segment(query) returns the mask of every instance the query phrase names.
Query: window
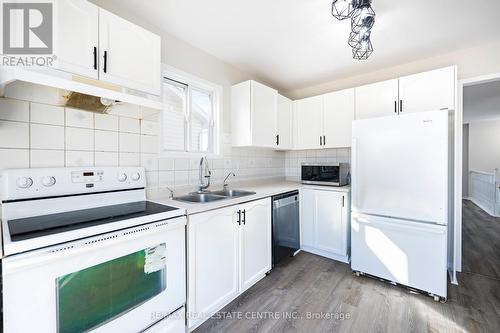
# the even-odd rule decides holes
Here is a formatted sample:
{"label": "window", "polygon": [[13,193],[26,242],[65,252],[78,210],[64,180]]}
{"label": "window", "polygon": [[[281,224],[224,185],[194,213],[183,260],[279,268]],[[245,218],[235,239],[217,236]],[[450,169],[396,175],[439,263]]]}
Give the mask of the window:
{"label": "window", "polygon": [[202,80],[195,79],[186,74],[182,75],[175,73],[166,72],[164,76],[163,85],[163,96],[164,108],[162,116],[162,137],[163,151],[167,153],[218,154],[219,150],[219,128],[218,124],[219,116],[219,102],[221,93],[221,89],[217,86]]}

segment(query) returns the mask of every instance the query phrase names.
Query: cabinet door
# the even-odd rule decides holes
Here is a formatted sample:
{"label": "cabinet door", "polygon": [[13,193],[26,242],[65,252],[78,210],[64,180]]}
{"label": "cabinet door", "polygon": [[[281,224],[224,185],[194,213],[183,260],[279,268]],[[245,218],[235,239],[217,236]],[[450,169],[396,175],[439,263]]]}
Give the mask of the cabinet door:
{"label": "cabinet door", "polygon": [[332,253],[343,255],[345,255],[345,237],[346,230],[343,219],[343,206],[345,198],[343,198],[343,194],[339,192],[329,191],[315,190],[315,209],[314,213],[315,227],[315,248]]}
{"label": "cabinet door", "polygon": [[231,90],[231,114],[232,136],[232,142],[233,147],[243,147],[252,145],[252,132],[251,123],[252,119],[251,114],[252,110],[251,81],[246,81],[233,86]]}
{"label": "cabinet door", "polygon": [[100,52],[101,56],[100,63],[100,71],[99,76],[101,80],[128,88],[149,93],[156,95],[160,95],[161,73],[161,44],[160,37],[109,12],[99,8],[99,32]]}
{"label": "cabinet door", "polygon": [[456,86],[455,73],[455,67],[449,67],[403,77],[399,79],[400,98],[402,105],[400,113],[422,112],[446,109],[453,110],[455,102],[455,90]]}
{"label": "cabinet door", "polygon": [[243,292],[264,276],[266,272],[271,270],[272,251],[271,226],[271,199],[267,198],[240,206],[242,213],[242,224],[240,228],[240,292]]}
{"label": "cabinet door", "polygon": [[390,80],[376,83],[355,88],[356,112],[356,119],[361,119],[397,115],[398,87],[398,79]]}
{"label": "cabinet door", "polygon": [[[226,208],[189,216],[188,233],[188,279],[189,283],[188,310],[192,313],[207,313],[218,310],[238,294],[238,241],[239,229],[235,219],[235,208]],[[189,324],[190,328],[204,318],[191,317]]]}
{"label": "cabinet door", "polygon": [[350,147],[352,139],[352,122],[354,118],[354,89],[349,89],[335,92],[324,95],[323,123],[324,143],[324,148],[331,148]]}
{"label": "cabinet door", "polygon": [[276,147],[279,149],[291,149],[293,146],[292,138],[293,122],[293,104],[291,100],[283,96],[279,95],[278,98],[278,104],[277,127],[277,143]]}
{"label": "cabinet door", "polygon": [[314,243],[315,213],[315,191],[311,189],[304,189],[300,191],[300,234],[301,246],[314,247]]}
{"label": "cabinet door", "polygon": [[262,147],[275,147],[276,128],[277,106],[277,99],[278,95],[277,91],[273,89],[252,80],[252,117],[251,115],[252,123],[252,138],[253,146]]}
{"label": "cabinet door", "polygon": [[54,64],[56,68],[68,72],[96,79],[98,78],[98,28],[99,24],[98,19],[98,7],[87,1],[76,0],[54,1],[54,25],[55,29],[54,38],[54,53],[57,58]]}
{"label": "cabinet door", "polygon": [[320,137],[323,135],[322,130],[322,119],[323,99],[321,95],[314,97],[303,99],[296,102],[296,114],[297,138],[295,147],[299,149],[316,149],[321,148]]}

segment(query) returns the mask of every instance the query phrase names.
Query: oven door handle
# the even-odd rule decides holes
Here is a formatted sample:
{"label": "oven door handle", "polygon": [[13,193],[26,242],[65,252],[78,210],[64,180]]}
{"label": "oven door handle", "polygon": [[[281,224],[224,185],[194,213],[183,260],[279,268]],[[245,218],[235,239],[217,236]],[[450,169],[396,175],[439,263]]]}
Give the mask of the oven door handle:
{"label": "oven door handle", "polygon": [[178,217],[163,221],[155,222],[118,231],[111,232],[68,242],[68,243],[56,245],[41,249],[27,252],[6,257],[2,259],[4,269],[2,273],[8,274],[29,268],[42,266],[72,257],[87,254],[93,251],[98,251],[109,246],[115,246],[120,242],[135,240],[144,237],[157,235],[159,232],[164,233],[180,228],[185,228],[186,224],[186,217]]}

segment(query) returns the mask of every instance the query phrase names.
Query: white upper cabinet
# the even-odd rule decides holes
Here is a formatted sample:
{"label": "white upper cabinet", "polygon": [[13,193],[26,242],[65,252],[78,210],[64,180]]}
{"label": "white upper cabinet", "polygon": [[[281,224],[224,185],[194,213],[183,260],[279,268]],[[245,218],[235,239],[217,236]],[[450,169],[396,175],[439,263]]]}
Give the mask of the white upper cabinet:
{"label": "white upper cabinet", "polygon": [[449,109],[451,110],[455,108],[456,74],[456,67],[452,66],[435,70],[407,76],[392,80],[385,81],[363,86],[356,88],[356,119],[361,119],[395,115],[416,112],[423,112],[427,111]]}
{"label": "white upper cabinet", "polygon": [[275,148],[276,146],[277,126],[278,92],[275,90],[255,81],[246,81],[232,87],[232,124],[233,146],[249,146]]}
{"label": "white upper cabinet", "polygon": [[297,125],[295,147],[297,149],[318,149],[322,147],[323,123],[322,125],[323,117],[323,100],[322,96],[311,97],[296,101],[296,127]]}
{"label": "white upper cabinet", "polygon": [[454,110],[456,81],[455,76],[455,67],[444,68],[417,74],[403,77],[399,79],[399,83],[400,113],[407,113],[428,111],[449,109]]}
{"label": "white upper cabinet", "polygon": [[293,137],[292,133],[293,129],[293,102],[289,99],[279,94],[278,99],[277,126],[276,147],[278,149],[293,149]]}
{"label": "white upper cabinet", "polygon": [[132,89],[150,93],[160,96],[161,76],[161,41],[160,37],[105,10],[99,9],[99,31],[100,53],[100,79],[107,82],[123,86]]}
{"label": "white upper cabinet", "polygon": [[337,91],[324,95],[323,122],[323,148],[335,148],[350,147],[352,139],[352,122],[354,118],[355,109],[354,111],[355,99],[354,89],[345,89],[347,90]]}
{"label": "white upper cabinet", "polygon": [[354,116],[354,88],[344,90],[304,99],[296,101],[296,136],[295,149],[313,149],[328,148],[351,147],[351,129]]}
{"label": "white upper cabinet", "polygon": [[356,102],[356,119],[361,119],[397,115],[398,113],[398,79],[390,80],[367,85],[355,88]]}
{"label": "white upper cabinet", "polygon": [[99,8],[91,3],[86,1],[76,0],[54,1],[54,25],[56,28],[54,35],[54,53],[57,57],[54,66],[58,69],[98,80],[98,57],[98,40],[99,36],[98,27],[98,16]]}

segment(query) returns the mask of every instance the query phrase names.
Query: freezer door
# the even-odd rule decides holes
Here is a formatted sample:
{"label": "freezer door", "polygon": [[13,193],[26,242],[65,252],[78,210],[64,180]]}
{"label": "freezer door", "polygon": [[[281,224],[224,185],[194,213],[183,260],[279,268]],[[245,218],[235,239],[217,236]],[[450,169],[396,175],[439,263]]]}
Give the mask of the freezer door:
{"label": "freezer door", "polygon": [[448,111],[433,111],[396,116],[353,121],[352,179],[352,208],[354,212],[421,221],[428,221],[440,224],[447,224],[448,186]]}
{"label": "freezer door", "polygon": [[353,270],[379,277],[434,294],[446,298],[447,294],[447,226],[414,222],[362,215],[353,215],[351,226],[351,266]]}

